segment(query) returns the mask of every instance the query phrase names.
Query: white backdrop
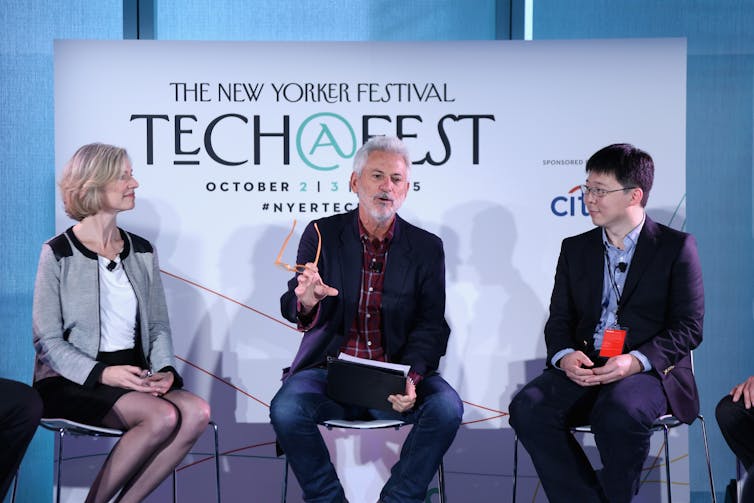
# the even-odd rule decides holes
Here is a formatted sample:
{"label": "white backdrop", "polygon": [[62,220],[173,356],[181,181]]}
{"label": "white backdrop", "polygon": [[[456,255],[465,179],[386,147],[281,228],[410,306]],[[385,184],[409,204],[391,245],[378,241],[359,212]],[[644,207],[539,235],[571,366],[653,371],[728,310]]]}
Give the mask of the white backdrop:
{"label": "white backdrop", "polygon": [[[280,320],[279,297],[289,276],[271,265],[294,218],[300,222],[284,260],[294,262],[297,240],[305,221],[355,207],[356,197],[347,188],[353,153],[368,135],[397,134],[404,137],[415,163],[411,173],[412,189],[400,214],[444,238],[447,263],[447,317],[453,331],[441,371],[466,402],[463,428],[446,461],[450,496],[455,490],[467,501],[485,501],[490,494],[508,494],[510,437],[507,420],[499,417],[518,388],[542,369],[545,351],[542,333],[561,239],[592,227],[575,187],[585,179],[584,164],[590,154],[609,143],[630,142],[648,151],[655,159],[656,175],[648,212],[657,220],[679,228],[685,223],[685,109],[686,42],[680,39],[580,41],[386,43],[254,43],[138,41],[56,41],[55,48],[56,169],[58,173],[79,145],[96,141],[120,145],[129,150],[138,182],[136,209],[121,215],[118,224],[151,240],[159,250],[179,365],[189,388],[210,400],[222,435],[224,489],[232,502],[251,481],[276,495],[280,468],[266,457],[271,453],[267,406],[279,386],[280,370],[291,362],[301,336]],[[377,465],[372,454],[358,463],[335,456],[340,470],[356,464]],[[56,227],[60,232],[70,225],[58,197]],[[660,489],[647,490],[647,501],[659,499]],[[383,477],[390,463],[383,460],[379,475]]]}

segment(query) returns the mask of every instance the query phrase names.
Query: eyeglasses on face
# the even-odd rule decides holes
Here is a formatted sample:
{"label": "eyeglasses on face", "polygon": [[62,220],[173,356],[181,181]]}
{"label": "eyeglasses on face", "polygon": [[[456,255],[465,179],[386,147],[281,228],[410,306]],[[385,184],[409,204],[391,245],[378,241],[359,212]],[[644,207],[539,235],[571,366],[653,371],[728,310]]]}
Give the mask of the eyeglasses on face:
{"label": "eyeglasses on face", "polygon": [[634,186],[629,187],[625,187],[617,189],[609,190],[597,187],[590,187],[584,184],[584,185],[579,186],[584,196],[592,195],[597,198],[601,198],[605,196],[610,193],[632,189],[638,188]]}
{"label": "eyeglasses on face", "polygon": [[[282,262],[282,256],[295,229],[297,221],[294,218],[292,227],[285,239],[274,263],[274,265],[290,272],[302,273],[305,269],[305,265],[299,264],[295,264],[293,265]],[[318,241],[316,253],[313,263],[315,267],[317,266],[321,250],[321,235],[317,224],[315,221],[314,228],[318,237]]]}

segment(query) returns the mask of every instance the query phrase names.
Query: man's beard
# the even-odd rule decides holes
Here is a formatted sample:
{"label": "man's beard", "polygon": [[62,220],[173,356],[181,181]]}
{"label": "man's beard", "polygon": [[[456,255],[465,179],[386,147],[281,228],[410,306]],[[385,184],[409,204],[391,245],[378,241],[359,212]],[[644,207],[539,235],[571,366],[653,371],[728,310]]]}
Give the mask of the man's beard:
{"label": "man's beard", "polygon": [[[367,213],[372,219],[381,224],[387,223],[394,217],[401,205],[402,201],[398,201],[394,198],[390,199],[392,203],[392,207],[388,208],[377,205],[368,206],[364,205],[367,209]],[[380,196],[388,197],[387,194],[378,194],[372,199],[373,201],[378,200]]]}

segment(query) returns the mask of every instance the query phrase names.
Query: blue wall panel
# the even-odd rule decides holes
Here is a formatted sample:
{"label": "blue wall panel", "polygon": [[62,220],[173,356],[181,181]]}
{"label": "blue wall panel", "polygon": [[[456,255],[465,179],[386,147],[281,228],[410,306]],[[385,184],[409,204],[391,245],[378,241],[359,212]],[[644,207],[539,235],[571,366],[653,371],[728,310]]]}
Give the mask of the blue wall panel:
{"label": "blue wall panel", "polygon": [[[31,302],[36,265],[41,244],[54,233],[54,117],[53,94],[53,39],[58,38],[89,38],[120,39],[123,31],[122,0],[93,1],[21,0],[4,0],[0,5],[0,25],[4,29],[0,39],[0,162],[0,229],[5,245],[0,248],[0,323],[4,330],[3,349],[0,353],[0,376],[31,383],[34,352],[31,342]],[[52,433],[39,431],[28,451],[20,472],[18,501],[28,503],[52,501]]]}
{"label": "blue wall panel", "polygon": [[475,0],[471,3],[457,0],[372,0],[353,1],[349,0],[257,0],[252,2],[241,0],[227,0],[220,2],[208,2],[204,0],[156,0],[156,40],[212,40],[329,41],[478,40],[496,39],[496,16],[498,12],[507,20],[507,5],[496,8],[498,0]]}

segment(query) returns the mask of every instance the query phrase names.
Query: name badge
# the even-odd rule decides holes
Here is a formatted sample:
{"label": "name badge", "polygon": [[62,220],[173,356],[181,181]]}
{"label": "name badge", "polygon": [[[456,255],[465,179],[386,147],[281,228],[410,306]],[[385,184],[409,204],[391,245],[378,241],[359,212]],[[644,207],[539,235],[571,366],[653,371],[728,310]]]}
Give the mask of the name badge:
{"label": "name badge", "polygon": [[605,329],[603,336],[602,344],[600,349],[599,356],[608,358],[619,355],[623,353],[624,344],[628,329],[623,327],[611,327]]}

